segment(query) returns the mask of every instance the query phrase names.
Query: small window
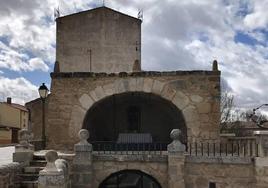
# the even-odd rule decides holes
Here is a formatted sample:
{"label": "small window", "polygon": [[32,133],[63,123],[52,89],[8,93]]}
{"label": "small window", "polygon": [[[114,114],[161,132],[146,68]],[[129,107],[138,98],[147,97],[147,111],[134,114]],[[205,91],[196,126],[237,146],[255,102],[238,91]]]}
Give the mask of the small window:
{"label": "small window", "polygon": [[141,111],[139,107],[137,106],[129,106],[127,110],[128,120],[128,131],[132,133],[138,133],[140,132],[141,122],[140,123],[141,119]]}
{"label": "small window", "polygon": [[209,188],[216,188],[216,183],[214,182],[209,182]]}

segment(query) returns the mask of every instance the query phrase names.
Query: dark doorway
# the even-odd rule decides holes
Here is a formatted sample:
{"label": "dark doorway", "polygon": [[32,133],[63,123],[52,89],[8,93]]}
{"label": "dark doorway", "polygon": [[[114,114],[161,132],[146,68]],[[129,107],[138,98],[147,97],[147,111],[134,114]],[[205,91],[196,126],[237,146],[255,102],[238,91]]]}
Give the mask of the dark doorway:
{"label": "dark doorway", "polygon": [[11,142],[14,143],[18,143],[18,129],[12,129],[12,138]]}
{"label": "dark doorway", "polygon": [[158,183],[156,179],[149,175],[137,170],[125,170],[112,174],[108,177],[100,184],[99,188],[161,188],[160,184]]}
{"label": "dark doorway", "polygon": [[[135,92],[129,92],[127,93],[117,94],[106,98],[94,104],[88,111],[83,123],[83,128],[89,130],[90,134],[90,142],[109,142],[122,143],[122,140],[133,140],[140,144],[142,139],[149,143],[151,139],[151,143],[171,143],[170,135],[171,129],[180,129],[182,133],[181,143],[186,143],[187,139],[187,131],[184,119],[181,110],[176,107],[173,103],[157,95],[151,93]],[[129,136],[129,138],[125,138]]]}

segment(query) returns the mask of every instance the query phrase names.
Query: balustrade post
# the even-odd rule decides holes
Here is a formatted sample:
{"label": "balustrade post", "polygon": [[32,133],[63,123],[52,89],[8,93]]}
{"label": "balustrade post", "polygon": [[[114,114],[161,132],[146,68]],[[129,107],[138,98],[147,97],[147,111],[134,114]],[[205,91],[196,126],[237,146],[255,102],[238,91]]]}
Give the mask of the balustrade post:
{"label": "balustrade post", "polygon": [[184,177],[185,156],[185,154],[186,147],[182,144],[179,139],[181,134],[181,131],[178,129],[173,129],[170,134],[171,138],[173,141],[168,146],[168,177],[169,188],[176,188],[180,187],[181,188],[185,188]]}
{"label": "balustrade post", "polygon": [[79,143],[75,144],[74,148],[75,154],[74,161],[73,159],[72,171],[73,175],[72,176],[72,187],[83,187],[92,188],[92,145],[87,141],[89,137],[89,131],[85,129],[81,129],[78,134],[80,141]]}
{"label": "balustrade post", "polygon": [[26,165],[29,165],[30,161],[32,161],[33,157],[34,150],[34,146],[33,145],[29,143],[29,139],[30,140],[32,136],[31,132],[25,129],[23,129],[19,131],[19,144],[15,145],[15,153],[13,153],[13,162],[17,162],[22,163]]}
{"label": "balustrade post", "polygon": [[52,150],[49,150],[45,155],[46,161],[47,163],[45,168],[39,172],[38,184],[38,188],[68,188],[69,186],[68,167],[68,165],[66,161],[62,159],[58,159],[58,155],[56,151]]}
{"label": "balustrade post", "polygon": [[255,135],[257,140],[256,140],[258,144],[258,148],[259,146],[258,150],[259,154],[257,154],[261,157],[268,157],[268,131],[254,131],[254,135]]}

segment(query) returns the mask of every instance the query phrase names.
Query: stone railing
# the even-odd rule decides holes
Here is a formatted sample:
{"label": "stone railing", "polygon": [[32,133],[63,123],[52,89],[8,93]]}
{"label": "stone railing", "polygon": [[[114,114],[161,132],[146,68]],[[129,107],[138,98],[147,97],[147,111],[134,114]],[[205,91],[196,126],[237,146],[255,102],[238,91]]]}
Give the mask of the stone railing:
{"label": "stone railing", "polygon": [[0,187],[3,188],[15,187],[15,184],[17,180],[17,174],[21,172],[22,170],[22,165],[19,163],[13,162],[15,163],[4,164],[6,165],[0,165]]}
{"label": "stone railing", "polygon": [[29,165],[30,161],[32,161],[33,160],[34,146],[31,144],[29,142],[32,137],[32,135],[29,130],[23,129],[19,131],[19,145],[18,143],[15,147],[15,153],[13,153],[13,162],[17,162],[22,163],[25,165]]}
{"label": "stone railing", "polygon": [[56,151],[52,150],[49,150],[45,155],[46,160],[47,164],[45,168],[39,172],[38,185],[39,188],[66,188],[70,187],[69,167],[69,166],[66,160],[62,159],[58,159],[58,155]]}

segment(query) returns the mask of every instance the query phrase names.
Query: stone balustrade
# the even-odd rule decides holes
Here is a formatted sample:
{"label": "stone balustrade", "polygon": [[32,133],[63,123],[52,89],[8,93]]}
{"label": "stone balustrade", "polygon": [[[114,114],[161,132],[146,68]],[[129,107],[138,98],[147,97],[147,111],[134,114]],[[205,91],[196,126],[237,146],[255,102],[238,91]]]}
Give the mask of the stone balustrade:
{"label": "stone balustrade", "polygon": [[78,134],[80,141],[79,143],[75,144],[74,148],[75,154],[75,156],[73,160],[72,171],[72,187],[79,187],[84,188],[82,187],[92,188],[92,175],[93,177],[92,168],[92,145],[87,141],[89,137],[89,132],[85,129],[81,129]]}
{"label": "stone balustrade", "polygon": [[13,162],[25,163],[23,164],[28,165],[29,165],[30,161],[32,161],[33,157],[34,150],[34,146],[28,142],[31,140],[32,136],[31,132],[29,130],[23,129],[19,131],[19,145],[18,143],[15,147],[15,153],[13,153]]}
{"label": "stone balustrade", "polygon": [[67,161],[63,159],[58,159],[58,155],[56,151],[52,150],[49,150],[45,155],[45,156],[47,163],[45,168],[39,172],[38,185],[39,188],[66,188],[70,187],[69,167]]}
{"label": "stone balustrade", "polygon": [[15,184],[17,180],[17,174],[21,172],[22,170],[23,165],[19,164],[21,163],[14,162],[12,163],[0,165],[0,187],[2,188],[6,188],[15,187]]}

